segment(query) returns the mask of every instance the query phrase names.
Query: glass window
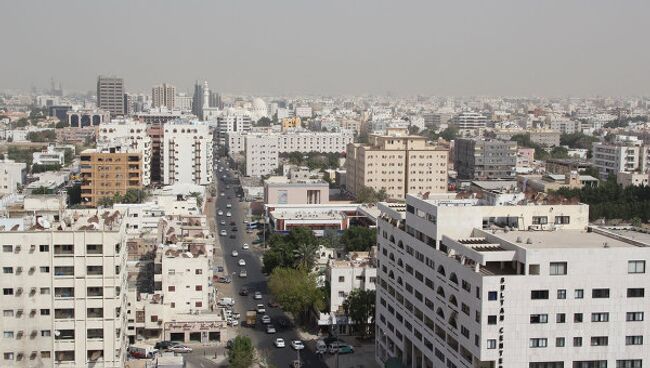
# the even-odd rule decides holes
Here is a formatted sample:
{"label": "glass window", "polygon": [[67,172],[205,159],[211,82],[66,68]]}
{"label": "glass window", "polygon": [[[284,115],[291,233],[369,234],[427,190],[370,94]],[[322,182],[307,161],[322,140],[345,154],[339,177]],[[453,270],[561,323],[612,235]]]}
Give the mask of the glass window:
{"label": "glass window", "polygon": [[566,275],[567,273],[567,262],[551,262],[550,265],[550,275]]}
{"label": "glass window", "polygon": [[566,299],[566,289],[558,289],[557,292],[557,299]]}
{"label": "glass window", "polygon": [[628,273],[645,273],[645,261],[639,260],[631,260],[633,261],[628,261]]}

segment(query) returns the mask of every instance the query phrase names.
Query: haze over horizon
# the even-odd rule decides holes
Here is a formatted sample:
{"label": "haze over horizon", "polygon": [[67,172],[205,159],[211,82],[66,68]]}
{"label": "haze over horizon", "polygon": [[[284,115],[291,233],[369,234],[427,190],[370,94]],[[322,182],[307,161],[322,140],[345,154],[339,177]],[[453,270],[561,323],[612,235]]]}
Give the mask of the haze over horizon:
{"label": "haze over horizon", "polygon": [[647,16],[650,12],[650,1],[613,2],[604,0],[463,2],[368,0],[313,2],[295,0],[212,2],[198,0],[176,1],[136,1],[120,0],[107,2],[26,0],[3,2],[0,6],[4,56],[0,58],[0,89],[29,89],[31,85],[47,87],[51,78],[62,82],[65,91],[93,91],[98,74],[124,77],[128,92],[150,92],[152,85],[167,82],[176,85],[179,91],[190,91],[194,80],[208,80],[214,90],[229,93],[286,94],[377,94],[424,95],[623,96],[650,94],[650,50],[647,46]]}

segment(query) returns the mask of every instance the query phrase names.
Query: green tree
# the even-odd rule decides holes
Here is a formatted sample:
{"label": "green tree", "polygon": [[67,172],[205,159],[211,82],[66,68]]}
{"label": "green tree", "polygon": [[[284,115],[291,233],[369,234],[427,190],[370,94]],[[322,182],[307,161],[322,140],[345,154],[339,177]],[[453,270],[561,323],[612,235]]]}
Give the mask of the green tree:
{"label": "green tree", "polygon": [[267,117],[262,117],[256,122],[255,126],[262,127],[267,127],[271,126],[272,120]]}
{"label": "green tree", "polygon": [[114,203],[141,203],[145,201],[149,194],[145,191],[141,189],[128,189],[124,196],[120,196]]}
{"label": "green tree", "polygon": [[81,203],[81,184],[73,184],[67,191],[67,200],[68,206],[73,206],[77,205]]}
{"label": "green tree", "polygon": [[37,188],[36,187],[33,191],[32,189],[32,194],[42,195],[45,194],[53,194],[53,192],[52,190],[47,188],[48,187],[41,186]]}
{"label": "green tree", "polygon": [[301,254],[307,254],[305,250],[318,244],[317,240],[312,231],[306,228],[293,228],[287,235],[273,234],[268,237],[268,241],[269,247],[264,254],[263,261],[263,272],[270,274],[275,269],[279,267],[294,267],[298,264],[303,263],[310,264],[309,260],[303,257]]}
{"label": "green tree", "polygon": [[378,191],[376,191],[372,188],[363,186],[358,192],[356,196],[358,202],[363,203],[374,203],[384,201],[388,198],[387,194],[384,188],[382,188]]}
{"label": "green tree", "polygon": [[70,165],[74,159],[74,150],[70,148],[65,148],[64,151],[64,162],[66,165]]}
{"label": "green tree", "polygon": [[293,249],[294,257],[294,263],[295,267],[303,268],[307,270],[312,270],[314,266],[317,252],[318,250],[318,245],[314,243],[300,243]]}
{"label": "green tree", "polygon": [[290,268],[280,267],[273,270],[270,276],[268,284],[270,290],[277,302],[282,305],[284,310],[291,312],[298,321],[302,321],[307,315],[310,309],[314,308],[320,310],[324,307],[325,301],[323,292],[318,289],[315,275],[302,268]]}
{"label": "green tree", "polygon": [[234,368],[250,368],[254,364],[255,360],[255,349],[251,340],[248,336],[238,336],[233,339],[232,347],[228,351],[228,357],[229,367]]}
{"label": "green tree", "polygon": [[371,247],[376,244],[376,230],[377,229],[357,226],[352,226],[345,230],[340,240],[343,246],[347,252],[354,251],[369,251]]}
{"label": "green tree", "polygon": [[570,148],[585,149],[591,150],[593,143],[598,141],[598,138],[591,136],[589,136],[581,132],[577,132],[570,134],[562,134],[560,137],[560,145],[564,145],[570,147]]}
{"label": "green tree", "polygon": [[56,129],[60,129],[65,128],[70,126],[69,122],[67,120],[63,120],[56,123],[55,127]]}
{"label": "green tree", "polygon": [[346,300],[347,302],[347,308],[350,320],[360,327],[359,328],[362,337],[367,337],[369,333],[375,329],[370,325],[374,324],[375,306],[375,290],[370,290],[354,289],[348,296]]}
{"label": "green tree", "polygon": [[29,125],[30,125],[30,123],[28,119],[24,118],[21,118],[14,123],[14,127],[20,128],[21,127],[25,127]]}
{"label": "green tree", "polygon": [[337,231],[333,229],[325,229],[323,235],[322,240],[324,246],[330,248],[334,249],[338,248],[341,244],[341,235],[339,235],[338,231]]}
{"label": "green tree", "polygon": [[552,158],[568,158],[568,150],[564,147],[554,147],[551,151],[550,155],[551,155]]}
{"label": "green tree", "polygon": [[19,162],[26,163],[29,167],[32,163],[33,159],[33,153],[42,151],[40,148],[25,148],[23,149],[15,147],[9,147],[7,152],[9,159],[16,160],[14,161]]}
{"label": "green tree", "polygon": [[59,164],[47,164],[43,165],[39,164],[35,164],[31,166],[31,171],[33,174],[40,173],[50,171],[57,171],[61,169],[63,167]]}
{"label": "green tree", "polygon": [[48,130],[36,131],[27,133],[26,138],[28,140],[31,142],[39,142],[37,143],[46,142],[52,142],[56,140],[56,134],[54,129],[46,129]]}

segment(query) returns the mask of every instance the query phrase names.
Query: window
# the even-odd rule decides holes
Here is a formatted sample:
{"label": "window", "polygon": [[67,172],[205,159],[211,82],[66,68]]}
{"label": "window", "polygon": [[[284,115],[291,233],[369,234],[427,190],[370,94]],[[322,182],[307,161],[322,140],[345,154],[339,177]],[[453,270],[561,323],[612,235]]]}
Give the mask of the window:
{"label": "window", "polygon": [[534,300],[545,299],[549,299],[549,291],[547,290],[532,290],[531,293],[531,299]]}
{"label": "window", "polygon": [[636,360],[617,360],[616,364],[616,368],[642,368],[642,362],[641,358]]}
{"label": "window", "polygon": [[626,315],[626,321],[643,321],[644,319],[644,312],[627,312]]}
{"label": "window", "polygon": [[555,224],[569,224],[570,222],[570,216],[555,216]]}
{"label": "window", "polygon": [[626,336],[625,340],[625,344],[628,345],[643,345],[643,336],[639,335],[634,335],[636,336]]}
{"label": "window", "polygon": [[40,267],[39,268],[41,273],[49,273],[50,271],[50,270],[49,266],[42,266]]}
{"label": "window", "polygon": [[575,299],[583,299],[584,297],[584,290],[582,289],[575,289],[574,295]]}
{"label": "window", "polygon": [[168,292],[175,292],[175,287],[174,285],[170,285],[169,287],[168,285]]}
{"label": "window", "polygon": [[51,335],[51,330],[41,330],[41,336],[44,337],[50,337]]}
{"label": "window", "polygon": [[496,292],[498,291],[489,291],[488,294],[488,299],[489,301],[493,301],[497,300],[498,293]]}
{"label": "window", "polygon": [[547,347],[547,339],[545,338],[531,338],[529,341],[529,347],[532,348],[543,348]]}
{"label": "window", "polygon": [[3,273],[8,274],[9,274],[13,273],[13,267],[3,267]]}
{"label": "window", "polygon": [[628,288],[627,291],[627,297],[630,298],[644,297],[644,288]]}
{"label": "window", "polygon": [[560,313],[556,314],[556,323],[566,323],[566,314],[564,313]]}
{"label": "window", "polygon": [[608,337],[606,336],[593,336],[595,337],[591,337],[591,346],[607,346],[608,344]]}
{"label": "window", "polygon": [[583,321],[583,314],[581,313],[574,313],[574,323],[582,323]]}
{"label": "window", "polygon": [[202,307],[202,302],[200,301],[196,301],[195,303],[195,307],[200,308]]}
{"label": "window", "polygon": [[50,315],[50,309],[40,309],[40,315],[44,316],[49,315]]}
{"label": "window", "polygon": [[556,347],[564,347],[565,345],[565,338],[563,337],[557,337],[555,343]]}
{"label": "window", "polygon": [[42,287],[44,288],[40,288],[40,294],[43,295],[49,295],[50,293],[50,288],[48,287]]}
{"label": "window", "polygon": [[488,339],[487,342],[487,349],[496,349],[497,344],[497,340],[495,339]]}
{"label": "window", "polygon": [[14,360],[14,353],[12,352],[8,352],[3,354],[4,360]]}
{"label": "window", "polygon": [[564,368],[564,362],[559,361],[557,362],[530,362],[528,368]]}
{"label": "window", "polygon": [[574,337],[573,340],[573,345],[574,347],[578,347],[582,346],[582,337]]}
{"label": "window", "polygon": [[195,274],[198,275],[202,274],[202,269],[195,269]]}
{"label": "window", "polygon": [[13,252],[13,246],[11,245],[3,245],[3,252],[5,253],[9,253]]}
{"label": "window", "polygon": [[3,295],[7,296],[9,295],[13,295],[14,293],[13,288],[3,288]]}
{"label": "window", "polygon": [[592,298],[609,298],[609,289],[603,288],[601,289],[592,289]]}
{"label": "window", "polygon": [[12,310],[3,310],[3,317],[13,317],[14,315],[14,311]]}
{"label": "window", "polygon": [[591,321],[594,322],[608,322],[609,320],[609,313],[607,312],[602,312],[598,313],[592,313],[591,318],[592,316]]}
{"label": "window", "polygon": [[41,358],[49,359],[51,356],[51,352],[49,351],[41,351],[40,354]]}
{"label": "window", "polygon": [[14,332],[12,331],[4,331],[3,333],[3,337],[6,338],[14,338]]}
{"label": "window", "polygon": [[339,282],[343,282],[345,281],[345,277],[343,276],[339,276],[338,280]]}
{"label": "window", "polygon": [[530,323],[533,324],[548,323],[548,315],[546,314],[531,314],[530,317]]}
{"label": "window", "polygon": [[645,273],[645,261],[639,260],[631,260],[633,261],[628,261],[628,273]]}
{"label": "window", "polygon": [[544,225],[548,224],[548,217],[546,216],[533,216],[532,219],[532,223],[535,225]]}
{"label": "window", "polygon": [[489,315],[488,318],[487,323],[488,321],[488,325],[496,325],[497,320],[497,316],[495,315]]}
{"label": "window", "polygon": [[550,275],[566,275],[567,273],[567,262],[551,262],[550,265]]}
{"label": "window", "polygon": [[566,299],[566,289],[558,289],[557,292],[557,299]]}
{"label": "window", "polygon": [[202,291],[202,285],[195,285],[195,291]]}
{"label": "window", "polygon": [[607,361],[605,360],[599,360],[597,361],[574,361],[573,364],[573,368],[607,368]]}
{"label": "window", "polygon": [[49,245],[45,244],[46,245],[39,245],[39,251],[42,252],[49,252]]}

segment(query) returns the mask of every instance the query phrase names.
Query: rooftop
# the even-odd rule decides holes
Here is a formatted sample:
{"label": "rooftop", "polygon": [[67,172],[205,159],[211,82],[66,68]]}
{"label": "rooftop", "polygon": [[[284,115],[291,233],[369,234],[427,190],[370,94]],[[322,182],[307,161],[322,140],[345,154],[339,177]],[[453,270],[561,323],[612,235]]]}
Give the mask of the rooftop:
{"label": "rooftop", "polygon": [[579,249],[588,248],[608,248],[635,247],[633,243],[607,236],[598,232],[582,230],[559,230],[557,231],[512,231],[506,232],[500,231],[493,235],[525,249],[537,249],[570,248]]}
{"label": "rooftop", "polygon": [[124,214],[117,210],[93,210],[66,210],[61,217],[61,221],[52,221],[51,217],[47,217],[36,215],[32,215],[19,218],[4,218],[0,219],[0,232],[4,231],[8,232],[13,231],[119,231]]}

